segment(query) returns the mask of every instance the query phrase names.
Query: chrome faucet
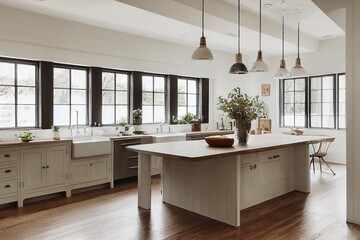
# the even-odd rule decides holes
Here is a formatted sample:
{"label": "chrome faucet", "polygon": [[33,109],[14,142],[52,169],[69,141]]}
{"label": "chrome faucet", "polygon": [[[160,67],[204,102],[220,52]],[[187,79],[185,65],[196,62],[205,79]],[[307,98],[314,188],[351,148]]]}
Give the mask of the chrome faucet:
{"label": "chrome faucet", "polygon": [[163,133],[163,124],[161,122],[160,127],[160,132]]}

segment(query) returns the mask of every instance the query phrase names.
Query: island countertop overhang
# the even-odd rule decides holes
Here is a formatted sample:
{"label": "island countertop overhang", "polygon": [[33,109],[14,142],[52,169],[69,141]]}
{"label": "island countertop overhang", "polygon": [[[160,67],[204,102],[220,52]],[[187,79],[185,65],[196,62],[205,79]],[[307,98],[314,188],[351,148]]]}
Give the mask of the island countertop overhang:
{"label": "island countertop overhang", "polygon": [[239,145],[236,140],[232,147],[226,148],[221,148],[209,147],[204,140],[191,141],[173,142],[149,144],[130,146],[128,148],[129,150],[144,154],[155,155],[163,157],[184,159],[193,161],[209,159],[210,158],[216,158],[244,154],[277,148],[295,144],[307,143],[313,140],[318,140],[331,137],[329,136],[300,136],[281,134],[267,134],[265,135],[250,135],[248,143],[245,145]]}

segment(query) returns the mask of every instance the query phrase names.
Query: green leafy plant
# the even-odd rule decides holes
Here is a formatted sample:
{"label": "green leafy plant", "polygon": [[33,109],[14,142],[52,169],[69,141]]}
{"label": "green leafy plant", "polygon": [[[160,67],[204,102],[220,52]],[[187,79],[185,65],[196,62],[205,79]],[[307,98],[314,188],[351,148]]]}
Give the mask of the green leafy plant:
{"label": "green leafy plant", "polygon": [[263,101],[259,100],[259,96],[252,97],[241,93],[241,89],[239,87],[235,88],[229,93],[227,98],[220,96],[218,98],[218,109],[222,111],[227,114],[229,118],[234,119],[237,121],[249,131],[251,126],[251,121],[264,114],[265,110],[265,105]]}
{"label": "green leafy plant", "polygon": [[142,117],[142,111],[139,107],[138,109],[133,110],[133,117],[134,119],[138,119]]}
{"label": "green leafy plant", "polygon": [[19,139],[24,140],[33,140],[34,136],[32,135],[33,133],[29,131],[24,131],[26,132],[23,132],[18,135]]}
{"label": "green leafy plant", "polygon": [[52,129],[54,132],[59,131],[59,127],[57,126],[52,126]]}
{"label": "green leafy plant", "polygon": [[127,123],[126,119],[123,118],[118,121],[117,122],[118,125],[122,127],[124,127]]}
{"label": "green leafy plant", "polygon": [[198,122],[201,121],[201,118],[198,116],[191,113],[186,113],[186,114],[181,117],[182,118],[176,118],[174,115],[172,118],[172,122],[176,124],[186,124],[194,122]]}

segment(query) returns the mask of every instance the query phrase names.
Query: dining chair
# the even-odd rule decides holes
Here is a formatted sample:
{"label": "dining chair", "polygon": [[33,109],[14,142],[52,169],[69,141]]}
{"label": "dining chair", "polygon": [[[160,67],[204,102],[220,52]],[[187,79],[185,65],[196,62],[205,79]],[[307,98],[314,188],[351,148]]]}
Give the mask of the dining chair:
{"label": "dining chair", "polygon": [[325,163],[332,173],[335,175],[335,173],[329,165],[324,159],[325,155],[326,156],[331,143],[334,142],[335,138],[329,138],[325,139],[309,141],[312,147],[312,152],[310,155],[311,160],[310,162],[310,166],[313,165],[313,170],[315,173],[315,158],[318,158],[320,166],[320,170],[322,173],[322,162]]}

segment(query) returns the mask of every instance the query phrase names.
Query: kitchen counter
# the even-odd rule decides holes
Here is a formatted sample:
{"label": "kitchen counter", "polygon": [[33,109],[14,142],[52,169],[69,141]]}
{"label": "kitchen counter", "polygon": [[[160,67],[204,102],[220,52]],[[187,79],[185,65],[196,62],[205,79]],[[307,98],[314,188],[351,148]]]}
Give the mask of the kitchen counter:
{"label": "kitchen counter", "polygon": [[1,142],[0,140],[0,147],[7,146],[32,146],[44,144],[59,143],[66,142],[70,142],[73,140],[69,139],[54,140],[52,139],[35,139],[29,142],[25,143],[24,143],[20,141],[5,141]]}
{"label": "kitchen counter", "polygon": [[163,202],[171,204],[234,226],[240,226],[240,209],[257,204],[288,192],[296,190],[310,193],[309,148],[308,143],[312,140],[329,138],[325,136],[296,136],[280,134],[269,134],[267,135],[250,135],[247,145],[238,145],[237,141],[231,148],[219,148],[209,147],[204,140],[161,143],[132,146],[127,148],[139,153],[138,200],[138,206],[145,209],[150,209],[151,205],[151,155],[163,157],[163,169],[162,182]]}

